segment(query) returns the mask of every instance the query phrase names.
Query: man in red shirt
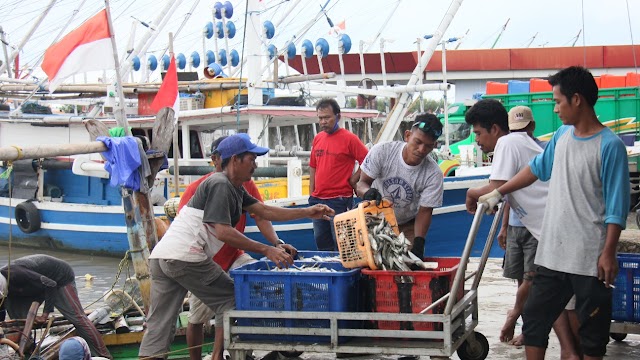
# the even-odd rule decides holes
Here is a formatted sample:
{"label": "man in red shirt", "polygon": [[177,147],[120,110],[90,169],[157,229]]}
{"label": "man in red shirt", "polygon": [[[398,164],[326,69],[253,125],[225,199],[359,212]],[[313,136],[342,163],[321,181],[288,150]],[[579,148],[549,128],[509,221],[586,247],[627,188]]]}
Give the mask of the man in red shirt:
{"label": "man in red shirt", "polygon": [[[213,317],[214,312],[192,294],[189,298],[190,308],[187,330],[187,342],[191,360],[202,360],[202,355],[201,347],[204,341],[203,325]],[[250,255],[246,254],[243,250],[237,249],[225,243],[213,256],[213,260],[226,271],[243,265],[255,261]],[[216,172],[222,171],[220,154],[216,151],[218,146],[227,136],[223,136],[215,140],[212,144],[211,160],[216,167],[216,171],[203,176],[188,186],[182,195],[178,207],[178,211],[187,204],[195,193],[199,184]],[[292,246],[279,239],[270,221],[252,215],[260,231],[267,240],[276,247],[281,246],[295,257],[297,250]],[[248,194],[262,202],[263,200],[253,179],[242,183]],[[239,232],[244,233],[246,222],[246,212],[241,215],[236,227]],[[219,339],[216,337],[214,341],[214,348],[223,347],[223,338]]]}
{"label": "man in red shirt", "polygon": [[[340,107],[334,99],[321,99],[316,106],[317,114],[322,132],[318,133],[313,141],[310,159],[310,172],[309,205],[325,204],[334,210],[337,215],[353,208],[353,193],[361,170],[353,172],[356,161],[361,165],[367,154],[367,149],[357,136],[345,129],[339,127],[340,113]],[[318,250],[326,250],[333,251],[337,249],[332,221],[322,220],[313,220],[314,236]]]}

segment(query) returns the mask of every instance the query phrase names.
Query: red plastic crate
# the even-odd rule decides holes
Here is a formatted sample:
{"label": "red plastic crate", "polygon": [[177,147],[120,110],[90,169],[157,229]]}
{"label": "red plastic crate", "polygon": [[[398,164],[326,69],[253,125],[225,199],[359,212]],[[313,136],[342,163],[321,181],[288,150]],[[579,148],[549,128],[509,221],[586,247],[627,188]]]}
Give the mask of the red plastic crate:
{"label": "red plastic crate", "polygon": [[603,88],[614,88],[625,87],[626,85],[626,76],[618,75],[617,75],[604,74],[600,76],[600,87]]}
{"label": "red plastic crate", "polygon": [[[418,313],[449,292],[453,284],[454,278],[458,269],[460,258],[426,258],[425,261],[432,262],[438,262],[439,268],[435,270],[423,271],[389,271],[362,269],[363,282],[362,286],[364,290],[363,308],[365,312],[392,313]],[[389,330],[442,330],[442,323],[422,322],[374,321],[369,324],[370,328]],[[444,312],[446,301],[427,313],[431,314],[440,314]],[[463,297],[463,282],[455,293],[456,301]]]}
{"label": "red plastic crate", "polygon": [[486,84],[486,94],[488,95],[501,94],[507,94],[508,92],[508,84],[506,83],[502,83],[498,82],[488,81]]}
{"label": "red plastic crate", "polygon": [[530,80],[530,92],[550,92],[552,91],[552,87],[549,83],[547,79],[543,79],[533,78],[531,79]]}
{"label": "red plastic crate", "polygon": [[625,84],[626,87],[637,87],[640,83],[640,74],[632,72],[628,72],[626,75],[626,79]]}

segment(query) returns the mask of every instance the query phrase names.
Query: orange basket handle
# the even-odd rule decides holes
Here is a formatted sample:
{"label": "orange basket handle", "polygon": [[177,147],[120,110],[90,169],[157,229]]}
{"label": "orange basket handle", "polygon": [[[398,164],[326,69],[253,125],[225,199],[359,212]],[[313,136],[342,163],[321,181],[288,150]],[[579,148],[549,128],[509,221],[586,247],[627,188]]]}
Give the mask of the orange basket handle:
{"label": "orange basket handle", "polygon": [[362,229],[358,229],[358,243],[360,247],[364,247],[365,245],[363,233]]}

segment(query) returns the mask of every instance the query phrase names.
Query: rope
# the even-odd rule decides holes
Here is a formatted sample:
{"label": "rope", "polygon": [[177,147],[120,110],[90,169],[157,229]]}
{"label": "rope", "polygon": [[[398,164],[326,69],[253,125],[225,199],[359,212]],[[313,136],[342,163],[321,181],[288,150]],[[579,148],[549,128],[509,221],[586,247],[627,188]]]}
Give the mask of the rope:
{"label": "rope", "polygon": [[18,154],[16,159],[14,160],[19,160],[23,158],[23,154],[24,155],[22,150],[21,147],[14,145],[12,145],[10,146],[16,149]]}
{"label": "rope", "polygon": [[120,262],[118,268],[115,279],[108,291],[107,291],[99,298],[95,300],[95,301],[84,307],[86,309],[97,303],[99,301],[103,299],[109,292],[113,291],[116,285],[119,281],[121,273],[122,273],[123,269],[127,268],[127,277],[130,277],[129,266],[129,255],[133,251],[127,250],[123,258]]}
{"label": "rope", "polygon": [[[8,173],[7,178],[9,194],[9,203],[7,209],[8,214],[7,217],[9,220],[9,231],[8,252],[7,275],[6,280],[7,292],[10,285],[11,274],[12,240],[12,219],[11,215],[12,197],[12,178],[11,174],[13,167],[13,162],[9,161],[7,168],[3,174]],[[2,297],[0,300],[0,308],[2,308],[6,297]]]}

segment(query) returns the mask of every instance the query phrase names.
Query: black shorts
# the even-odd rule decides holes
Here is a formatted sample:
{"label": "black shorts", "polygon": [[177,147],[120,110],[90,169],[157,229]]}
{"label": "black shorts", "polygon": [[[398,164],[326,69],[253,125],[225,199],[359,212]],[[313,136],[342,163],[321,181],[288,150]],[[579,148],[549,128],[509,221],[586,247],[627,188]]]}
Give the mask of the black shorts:
{"label": "black shorts", "polygon": [[579,335],[583,353],[588,356],[604,356],[609,339],[612,305],[612,290],[605,287],[603,282],[596,277],[571,274],[551,270],[541,266],[537,270],[522,314],[524,341],[524,345],[546,348],[548,344],[548,336],[554,323],[574,294],[576,295],[576,312],[580,322]]}

